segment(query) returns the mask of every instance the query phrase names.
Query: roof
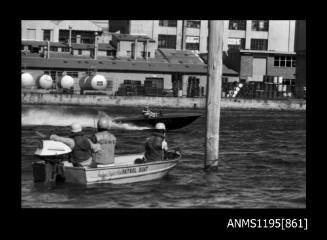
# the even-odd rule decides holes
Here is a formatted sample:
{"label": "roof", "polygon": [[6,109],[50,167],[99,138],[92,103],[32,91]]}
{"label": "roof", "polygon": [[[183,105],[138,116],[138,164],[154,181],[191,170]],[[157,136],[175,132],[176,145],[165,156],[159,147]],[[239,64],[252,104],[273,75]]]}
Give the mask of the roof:
{"label": "roof", "polygon": [[189,50],[184,50],[166,49],[158,49],[158,54],[159,56],[159,52],[169,63],[179,64],[177,63],[186,64],[202,64],[204,63],[202,59],[194,52]]}
{"label": "roof", "polygon": [[192,64],[194,65],[182,64],[156,63],[152,62],[144,62],[121,61],[113,60],[109,61],[103,60],[104,61],[87,59],[88,60],[76,59],[50,59],[34,58],[22,57],[22,66],[33,68],[59,68],[80,69],[84,69],[95,68],[99,70],[123,71],[138,72],[155,72],[168,73],[179,72],[195,74],[206,75],[207,73],[207,65],[200,65]]}
{"label": "roof", "polygon": [[110,44],[103,43],[99,43],[98,45],[98,49],[101,50],[115,50],[115,48]]}
{"label": "roof", "polygon": [[69,30],[70,25],[72,28],[72,30],[87,31],[96,31],[100,32],[102,31],[101,27],[100,27],[92,22],[87,20],[62,20],[64,21],[60,21],[58,24],[59,29],[68,30]]}
{"label": "roof", "polygon": [[[31,45],[34,47],[45,46],[47,45],[47,41],[36,41],[26,40],[22,40],[22,44],[25,45]],[[94,44],[82,44],[72,43],[73,50],[74,49],[94,49]],[[100,51],[101,50],[115,50],[115,49],[112,45],[104,43],[99,43],[98,47]],[[67,43],[55,42],[50,42],[50,46],[64,47],[68,47],[69,46]]]}
{"label": "roof", "polygon": [[142,42],[148,41],[151,42],[155,42],[155,40],[154,40],[149,37],[145,35],[138,35],[122,34],[112,34],[113,38],[115,38],[120,41],[135,41],[137,38],[137,41]]}
{"label": "roof", "polygon": [[[89,59],[85,60],[81,59],[61,59],[55,58],[51,59],[36,58],[22,57],[22,66],[32,68],[57,68],[78,69],[82,69],[86,70],[92,68],[99,70],[110,71],[142,72],[171,73],[181,73],[190,74],[207,75],[207,65],[203,64],[175,64],[154,62],[138,61],[131,61],[109,60],[93,60]],[[224,66],[223,70],[223,74],[227,74],[238,75],[238,73],[229,69]]]}
{"label": "roof", "polygon": [[[22,40],[22,44],[25,45],[31,45],[33,47],[45,46],[47,45],[47,41],[40,41],[26,40]],[[68,45],[64,43],[56,42],[50,42],[50,46],[65,47],[69,46]]]}

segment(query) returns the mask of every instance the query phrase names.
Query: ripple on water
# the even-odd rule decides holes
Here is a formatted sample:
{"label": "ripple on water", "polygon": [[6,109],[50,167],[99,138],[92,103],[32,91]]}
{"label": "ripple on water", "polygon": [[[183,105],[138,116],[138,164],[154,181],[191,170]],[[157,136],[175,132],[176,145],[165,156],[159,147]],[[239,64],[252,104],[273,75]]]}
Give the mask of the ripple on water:
{"label": "ripple on water", "polygon": [[[120,185],[101,184],[84,187],[76,185],[66,184],[59,186],[47,186],[33,183],[31,163],[35,160],[33,154],[39,140],[34,132],[39,131],[47,135],[55,132],[62,135],[69,133],[69,127],[43,126],[22,126],[22,207],[95,208],[263,208],[306,208],[306,121],[304,112],[268,111],[223,110],[221,114],[219,167],[218,172],[207,173],[203,171],[205,132],[205,118],[201,118],[185,128],[167,133],[167,139],[170,147],[178,146],[182,149],[183,155],[182,161],[167,176],[160,180],[140,183]],[[149,131],[139,131],[115,129],[111,131],[117,136],[118,154],[139,152],[143,150],[143,142],[149,135]],[[134,108],[114,108],[60,107],[64,112],[79,116],[85,114],[89,115],[96,114],[98,110],[104,111],[111,117],[133,116],[138,113],[140,109]],[[93,134],[93,128],[84,128],[87,134]],[[39,107],[38,110],[46,111],[47,107]]]}

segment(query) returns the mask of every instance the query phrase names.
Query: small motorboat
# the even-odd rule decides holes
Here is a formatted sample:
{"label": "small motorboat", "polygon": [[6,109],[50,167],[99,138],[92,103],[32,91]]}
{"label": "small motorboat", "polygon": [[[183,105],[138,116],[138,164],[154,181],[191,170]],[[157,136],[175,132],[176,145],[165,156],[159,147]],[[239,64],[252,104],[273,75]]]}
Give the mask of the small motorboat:
{"label": "small motorboat", "polygon": [[114,164],[106,165],[99,165],[95,168],[85,167],[74,167],[72,163],[68,161],[68,154],[72,151],[69,147],[63,143],[50,140],[42,140],[42,147],[37,149],[35,153],[41,160],[39,161],[33,162],[33,174],[35,182],[54,182],[60,180],[69,183],[73,183],[87,185],[97,183],[108,183],[117,184],[130,183],[153,180],[161,178],[177,165],[178,162],[181,158],[181,154],[179,150],[171,151],[167,153],[162,161],[135,163],[139,160],[143,159],[143,153],[117,156],[116,155]]}
{"label": "small motorboat", "polygon": [[155,123],[161,122],[165,124],[167,130],[172,130],[181,128],[190,124],[196,120],[198,118],[202,116],[202,114],[186,113],[167,113],[163,114],[161,110],[159,113],[152,112],[152,111],[148,109],[144,109],[143,112],[143,116],[136,117],[132,118],[118,118],[113,120],[117,123],[131,123],[137,126],[153,127],[157,124]]}

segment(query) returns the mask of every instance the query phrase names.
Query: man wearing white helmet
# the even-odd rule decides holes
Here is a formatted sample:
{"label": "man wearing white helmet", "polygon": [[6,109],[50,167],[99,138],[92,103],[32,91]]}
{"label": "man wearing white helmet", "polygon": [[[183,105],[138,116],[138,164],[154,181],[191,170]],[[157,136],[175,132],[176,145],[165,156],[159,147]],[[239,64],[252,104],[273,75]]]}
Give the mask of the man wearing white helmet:
{"label": "man wearing white helmet", "polygon": [[158,161],[163,160],[164,154],[164,152],[168,150],[168,146],[166,141],[165,138],[166,131],[165,124],[163,123],[157,123],[155,127],[155,130],[151,137],[147,138],[145,145],[145,156],[144,154],[145,161],[149,162],[154,161]]}
{"label": "man wearing white helmet", "polygon": [[78,166],[78,167],[82,166],[95,167],[91,154],[91,145],[88,139],[84,134],[82,131],[82,127],[79,123],[76,123],[72,124],[72,131],[71,129],[72,134],[68,137],[62,137],[52,134],[49,139],[62,142],[69,146],[72,150],[72,158],[73,156],[72,162],[74,166]]}
{"label": "man wearing white helmet", "polygon": [[90,139],[92,142],[93,154],[93,158],[96,163],[105,165],[108,164],[112,164],[114,163],[114,159],[116,142],[116,137],[107,130],[109,130],[111,126],[110,121],[108,118],[103,117],[98,120],[97,126],[98,132],[93,135]]}

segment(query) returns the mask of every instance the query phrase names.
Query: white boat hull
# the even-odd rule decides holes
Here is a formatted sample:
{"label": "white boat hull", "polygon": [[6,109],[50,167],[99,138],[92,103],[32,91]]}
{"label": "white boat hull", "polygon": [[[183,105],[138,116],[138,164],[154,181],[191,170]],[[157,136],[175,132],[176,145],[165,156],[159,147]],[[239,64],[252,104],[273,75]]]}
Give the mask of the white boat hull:
{"label": "white boat hull", "polygon": [[69,163],[64,163],[64,172],[65,182],[81,184],[85,185],[99,183],[104,183],[121,184],[130,183],[153,180],[158,179],[162,177],[168,173],[172,168],[176,166],[180,157],[176,159],[170,160],[159,161],[147,163],[139,164],[134,164],[134,160],[141,155],[128,155],[115,158],[117,162],[115,165],[103,165],[96,168],[78,167],[74,167]]}

